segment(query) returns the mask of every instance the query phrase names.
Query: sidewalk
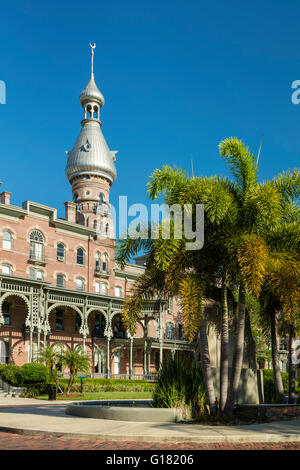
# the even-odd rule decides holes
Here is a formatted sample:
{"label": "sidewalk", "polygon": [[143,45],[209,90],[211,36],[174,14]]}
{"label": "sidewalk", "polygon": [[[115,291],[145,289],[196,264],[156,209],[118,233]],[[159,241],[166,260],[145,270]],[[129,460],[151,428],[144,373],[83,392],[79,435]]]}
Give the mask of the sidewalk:
{"label": "sidewalk", "polygon": [[65,404],[71,402],[58,402],[18,398],[0,398],[0,431],[31,435],[44,435],[57,437],[117,441],[175,442],[199,442],[203,443],[228,442],[300,442],[300,421],[280,421],[266,424],[235,426],[208,426],[192,424],[168,423],[145,423],[109,420],[75,417],[65,414]]}

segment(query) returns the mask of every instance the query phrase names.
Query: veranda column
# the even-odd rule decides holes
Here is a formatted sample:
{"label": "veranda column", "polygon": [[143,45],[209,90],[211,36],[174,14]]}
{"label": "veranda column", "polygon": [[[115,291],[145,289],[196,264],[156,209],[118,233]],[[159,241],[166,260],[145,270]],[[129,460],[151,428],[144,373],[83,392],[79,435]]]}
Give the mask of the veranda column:
{"label": "veranda column", "polygon": [[29,362],[32,362],[32,345],[33,329],[31,325],[30,330],[30,335],[29,350]]}
{"label": "veranda column", "polygon": [[110,339],[111,339],[109,335],[107,338],[107,378],[111,377],[110,376]]}
{"label": "veranda column", "polygon": [[143,366],[144,375],[148,374],[147,373],[147,349],[146,342],[145,340],[144,349],[144,368]]}
{"label": "veranda column", "polygon": [[160,369],[161,369],[163,362],[163,340],[164,326],[163,317],[162,306],[160,303],[159,312],[159,331],[160,335],[159,339],[160,353]]}
{"label": "veranda column", "polygon": [[132,376],[132,369],[133,361],[132,362],[133,355],[132,357],[133,353],[133,338],[134,337],[130,336],[130,358],[129,373],[129,377],[131,380]]}

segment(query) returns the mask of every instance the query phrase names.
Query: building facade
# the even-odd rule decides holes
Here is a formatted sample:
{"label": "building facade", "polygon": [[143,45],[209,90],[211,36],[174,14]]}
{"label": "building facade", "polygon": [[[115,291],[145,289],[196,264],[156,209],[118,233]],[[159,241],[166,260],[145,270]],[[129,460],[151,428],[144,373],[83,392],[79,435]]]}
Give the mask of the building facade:
{"label": "building facade", "polygon": [[92,372],[96,376],[148,376],[156,371],[166,355],[178,351],[192,352],[193,345],[184,340],[182,328],[180,324],[176,299],[159,299],[150,301],[145,305],[141,321],[138,325],[135,337],[131,337],[122,325],[121,316],[122,303],[136,280],[145,270],[141,259],[137,259],[135,264],[128,264],[121,270],[115,261],[115,229],[109,203],[110,189],[116,178],[116,151],[110,150],[102,133],[100,115],[105,99],[95,83],[93,68],[94,46],[91,46],[91,76],[88,84],[79,97],[83,111],[82,127],[73,149],[67,153],[66,176],[72,188],[72,201],[65,202],[65,218],[57,217],[57,209],[26,200],[21,207],[10,204],[11,193],[4,191],[0,194],[0,363],[11,363],[19,365],[35,360],[40,347],[53,344],[59,350],[82,345],[91,358]]}

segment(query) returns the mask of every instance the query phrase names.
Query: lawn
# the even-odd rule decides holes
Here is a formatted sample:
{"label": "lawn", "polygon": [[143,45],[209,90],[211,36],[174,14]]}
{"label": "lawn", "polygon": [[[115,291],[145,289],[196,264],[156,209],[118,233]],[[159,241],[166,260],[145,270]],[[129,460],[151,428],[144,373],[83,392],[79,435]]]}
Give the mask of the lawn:
{"label": "lawn", "polygon": [[[78,393],[71,393],[70,396],[62,395],[57,393],[57,400],[69,400],[73,401],[78,400],[82,401],[83,400],[106,400],[129,399],[152,399],[152,392],[137,392],[115,391],[110,391],[106,392],[87,392],[82,394]],[[44,400],[48,400],[48,394],[35,397],[38,399]]]}

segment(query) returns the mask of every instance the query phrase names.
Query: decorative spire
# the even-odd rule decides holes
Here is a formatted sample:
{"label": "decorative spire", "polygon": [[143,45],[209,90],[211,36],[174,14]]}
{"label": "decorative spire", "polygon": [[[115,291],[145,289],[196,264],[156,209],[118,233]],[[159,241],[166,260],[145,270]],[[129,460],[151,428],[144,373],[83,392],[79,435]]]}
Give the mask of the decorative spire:
{"label": "decorative spire", "polygon": [[91,48],[91,77],[94,77],[93,68],[93,62],[94,50],[96,46],[96,44],[95,42],[93,46],[90,42],[89,44]]}
{"label": "decorative spire", "polygon": [[93,65],[94,51],[96,44],[89,43],[91,50],[91,74],[89,82],[85,89],[84,89],[80,95],[80,104],[84,107],[85,113],[85,118],[87,117],[87,113],[90,113],[92,118],[94,113],[92,111],[94,110],[97,115],[97,119],[99,120],[99,114],[100,108],[104,105],[105,101],[103,96],[96,84],[94,78]]}

